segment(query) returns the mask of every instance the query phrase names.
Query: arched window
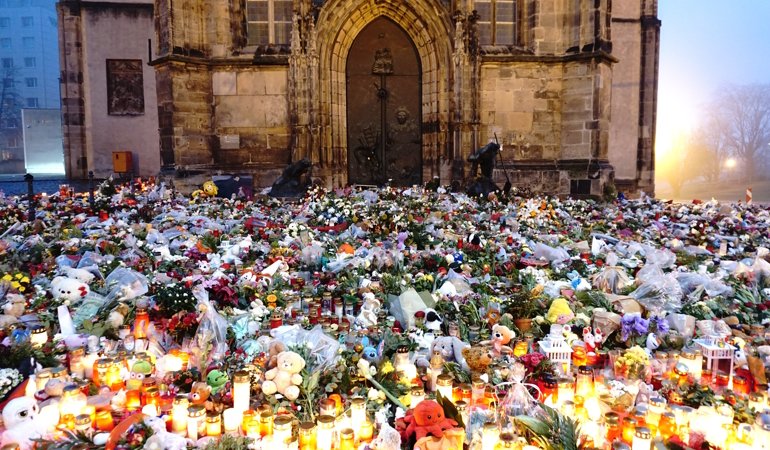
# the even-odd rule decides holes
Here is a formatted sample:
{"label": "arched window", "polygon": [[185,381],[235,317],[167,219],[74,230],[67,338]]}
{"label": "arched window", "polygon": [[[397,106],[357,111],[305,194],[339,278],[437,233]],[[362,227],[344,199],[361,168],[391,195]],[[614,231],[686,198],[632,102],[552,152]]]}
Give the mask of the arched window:
{"label": "arched window", "polygon": [[474,6],[479,16],[478,24],[479,30],[479,41],[481,45],[512,45],[517,44],[517,0],[476,0]]}
{"label": "arched window", "polygon": [[249,45],[289,45],[292,20],[292,0],[247,0],[248,42]]}

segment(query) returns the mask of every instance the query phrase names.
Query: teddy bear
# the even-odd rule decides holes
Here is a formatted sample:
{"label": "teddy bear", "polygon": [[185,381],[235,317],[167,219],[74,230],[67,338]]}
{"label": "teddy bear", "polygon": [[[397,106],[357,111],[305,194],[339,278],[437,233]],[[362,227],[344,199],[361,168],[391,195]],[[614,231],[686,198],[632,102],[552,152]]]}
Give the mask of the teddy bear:
{"label": "teddy bear", "polygon": [[481,374],[486,373],[488,366],[493,362],[493,356],[489,349],[481,346],[473,346],[471,347],[467,347],[462,350],[462,353],[468,366],[473,374]]}
{"label": "teddy bear", "polygon": [[72,303],[84,299],[90,292],[89,286],[85,283],[81,282],[76,279],[62,276],[56,276],[51,283],[51,289],[53,297],[62,301]]}
{"label": "teddy bear", "polygon": [[381,307],[381,303],[372,292],[367,292],[363,294],[363,303],[359,314],[356,319],[356,323],[365,328],[373,326],[377,324],[377,317]]}
{"label": "teddy bear", "polygon": [[189,396],[190,403],[193,405],[204,405],[208,399],[211,393],[211,387],[205,382],[199,381],[192,384]]}
{"label": "teddy bear", "polygon": [[300,392],[299,386],[302,382],[301,370],[305,367],[305,360],[298,354],[291,351],[284,351],[278,355],[276,367],[265,372],[265,380],[262,385],[262,391],[267,395],[279,393],[291,401],[297,400]]}
{"label": "teddy bear", "polygon": [[470,345],[453,336],[441,336],[435,338],[432,343],[430,349],[430,354],[434,354],[436,351],[440,353],[445,362],[455,362],[461,366],[465,371],[470,370],[464,356],[463,350],[470,346]]}
{"label": "teddy bear", "polygon": [[506,326],[497,324],[492,327],[492,340],[482,341],[481,345],[491,346],[493,355],[497,357],[501,356],[505,354],[509,355],[513,353],[512,349],[508,344],[516,337],[516,333]]}
{"label": "teddy bear", "polygon": [[18,323],[20,317],[24,314],[26,307],[26,301],[24,297],[18,294],[8,293],[6,297],[7,302],[2,306],[3,314],[0,314],[0,328],[4,328],[16,323]]}

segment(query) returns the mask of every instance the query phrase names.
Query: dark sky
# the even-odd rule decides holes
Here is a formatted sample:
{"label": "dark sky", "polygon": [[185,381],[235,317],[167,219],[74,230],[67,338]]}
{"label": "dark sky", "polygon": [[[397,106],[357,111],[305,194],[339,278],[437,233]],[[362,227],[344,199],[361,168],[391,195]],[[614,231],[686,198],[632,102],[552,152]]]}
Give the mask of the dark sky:
{"label": "dark sky", "polygon": [[770,0],[659,0],[659,17],[662,21],[661,37],[658,124],[658,151],[665,152],[670,146],[670,142],[679,133],[696,124],[699,109],[723,83],[770,83]]}

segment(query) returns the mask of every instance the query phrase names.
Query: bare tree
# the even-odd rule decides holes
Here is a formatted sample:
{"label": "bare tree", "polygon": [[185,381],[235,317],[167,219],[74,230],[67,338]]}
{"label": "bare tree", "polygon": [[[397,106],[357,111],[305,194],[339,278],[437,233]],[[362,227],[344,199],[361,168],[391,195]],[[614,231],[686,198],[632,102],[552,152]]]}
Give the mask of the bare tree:
{"label": "bare tree", "polygon": [[712,110],[714,125],[719,135],[718,142],[723,143],[724,149],[742,161],[745,168],[747,181],[751,182],[755,176],[755,169],[761,158],[767,150],[770,139],[770,84],[752,84],[750,85],[726,85],[717,93]]}

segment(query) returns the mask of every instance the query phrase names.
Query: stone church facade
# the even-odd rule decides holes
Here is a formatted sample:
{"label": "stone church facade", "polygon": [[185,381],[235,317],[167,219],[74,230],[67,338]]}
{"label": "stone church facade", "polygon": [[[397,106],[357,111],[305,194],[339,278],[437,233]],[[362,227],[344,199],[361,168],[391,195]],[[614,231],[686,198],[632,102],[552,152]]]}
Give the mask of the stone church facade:
{"label": "stone church facade", "polygon": [[[104,125],[126,130],[129,141],[121,145],[137,153],[139,161],[151,161],[136,172],[146,175],[165,173],[194,185],[214,173],[253,175],[255,186],[269,185],[287,164],[305,158],[312,160],[312,179],[327,186],[390,182],[406,186],[439,177],[443,183],[468,179],[471,167],[466,158],[477,148],[496,138],[504,147],[494,178],[555,194],[598,195],[612,182],[623,192],[654,192],[654,143],[660,25],[656,0],[194,0],[116,1],[59,0],[65,154],[70,155],[69,175],[76,178],[89,169],[104,177],[110,171],[108,145],[95,146],[93,134],[121,136]],[[95,42],[95,28],[111,23],[135,25],[134,33],[102,36],[100,52],[81,46]],[[88,82],[107,84],[101,99]],[[140,65],[119,62],[140,61]]]}

